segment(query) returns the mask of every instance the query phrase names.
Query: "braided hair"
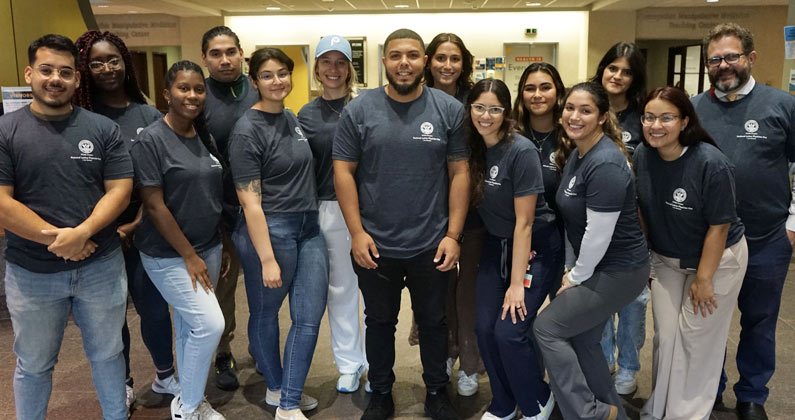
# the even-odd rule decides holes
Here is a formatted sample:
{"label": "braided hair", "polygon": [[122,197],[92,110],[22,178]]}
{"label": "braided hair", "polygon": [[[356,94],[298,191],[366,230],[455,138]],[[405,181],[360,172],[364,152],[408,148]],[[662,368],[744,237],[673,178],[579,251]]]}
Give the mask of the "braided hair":
{"label": "braided hair", "polygon": [[130,53],[122,39],[116,35],[108,31],[102,32],[95,30],[91,30],[86,32],[77,39],[75,44],[79,52],[77,67],[80,74],[80,85],[72,99],[73,104],[88,110],[93,110],[92,97],[94,93],[94,83],[89,67],[91,47],[98,42],[105,41],[116,47],[121,55],[125,67],[124,90],[130,101],[145,104],[146,101],[138,85],[137,80]]}

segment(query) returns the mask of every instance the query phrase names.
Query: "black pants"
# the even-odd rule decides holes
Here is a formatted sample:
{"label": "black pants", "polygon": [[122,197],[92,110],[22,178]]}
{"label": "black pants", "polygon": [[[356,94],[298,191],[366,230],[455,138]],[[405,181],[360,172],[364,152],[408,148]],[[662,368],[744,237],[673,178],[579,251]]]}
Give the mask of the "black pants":
{"label": "black pants", "polygon": [[375,269],[370,270],[360,267],[353,259],[353,264],[365,304],[365,322],[367,327],[365,336],[367,359],[369,363],[369,381],[374,392],[385,393],[391,391],[395,378],[393,369],[395,358],[395,333],[400,305],[402,288],[408,287],[411,297],[414,318],[418,326],[420,354],[423,367],[423,379],[428,391],[436,391],[445,387],[449,380],[444,363],[447,356],[447,331],[445,315],[445,302],[448,277],[448,273],[438,271],[433,260],[436,248],[410,258],[398,259],[383,257],[374,260],[379,266]]}

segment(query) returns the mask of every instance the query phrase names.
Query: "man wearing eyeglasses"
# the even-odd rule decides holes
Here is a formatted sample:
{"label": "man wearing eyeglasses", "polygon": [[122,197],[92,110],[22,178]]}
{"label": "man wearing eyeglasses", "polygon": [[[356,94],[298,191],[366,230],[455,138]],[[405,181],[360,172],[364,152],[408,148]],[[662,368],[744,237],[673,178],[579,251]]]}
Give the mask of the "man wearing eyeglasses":
{"label": "man wearing eyeglasses", "polygon": [[[745,226],[749,252],[748,267],[738,299],[742,327],[736,358],[740,378],[734,386],[740,418],[746,420],[767,419],[764,407],[769,391],[766,385],[775,371],[775,330],[782,292],[795,240],[795,217],[789,213],[791,196],[787,163],[795,161],[795,98],[784,92],[756,82],[750,73],[757,56],[751,33],[734,23],[719,24],[705,37],[703,45],[712,89],[693,98],[693,103],[704,127],[735,166],[737,197],[737,211]],[[721,377],[715,407],[722,407],[722,395],[727,379],[725,370]]]}
{"label": "man wearing eyeglasses", "polygon": [[132,188],[133,166],[117,125],[109,119],[71,105],[71,99],[79,83],[79,74],[76,70],[78,52],[71,40],[59,35],[46,35],[31,43],[28,50],[29,64],[23,75],[32,88],[33,100],[30,105],[0,118],[0,226],[6,229],[7,239],[5,283],[8,307],[14,331],[14,352],[18,357],[13,381],[17,420],[44,420],[52,387],[52,374],[70,312],[80,330],[104,419],[122,420],[127,418],[124,364],[121,333],[126,311],[127,283],[123,258],[114,222],[128,204]]}
{"label": "man wearing eyeglasses", "polygon": [[389,82],[387,86],[371,90],[352,100],[344,109],[335,136],[332,155],[336,194],[351,236],[353,265],[365,303],[366,347],[372,395],[361,420],[383,420],[395,413],[391,392],[395,378],[393,368],[395,358],[394,335],[403,287],[409,288],[415,318],[419,331],[419,345],[426,389],[425,412],[434,420],[459,420],[446,395],[445,387],[449,380],[445,366],[447,355],[447,331],[444,311],[448,274],[458,261],[464,221],[469,201],[468,151],[463,138],[464,109],[457,100],[444,92],[420,85],[427,58],[422,38],[412,30],[400,29],[389,35],[385,41],[383,62]]}

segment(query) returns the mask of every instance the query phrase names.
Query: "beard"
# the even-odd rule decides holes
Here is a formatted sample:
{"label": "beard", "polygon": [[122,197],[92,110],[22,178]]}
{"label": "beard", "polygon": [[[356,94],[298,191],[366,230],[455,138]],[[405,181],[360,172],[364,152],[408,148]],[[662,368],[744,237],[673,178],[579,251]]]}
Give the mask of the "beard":
{"label": "beard", "polygon": [[399,85],[394,79],[387,71],[386,76],[390,86],[400,95],[404,96],[413,93],[418,88],[420,84],[422,79],[421,75],[416,76],[414,80],[410,84],[404,85]]}
{"label": "beard", "polygon": [[[727,92],[732,91],[745,84],[750,78],[750,66],[745,66],[741,68],[735,68],[733,65],[725,69],[718,69],[715,71],[709,71],[708,76],[711,84],[720,91]],[[730,81],[721,82],[721,76],[726,74],[733,74],[734,78]]]}
{"label": "beard", "polygon": [[42,86],[38,88],[31,87],[32,94],[36,100],[38,102],[52,108],[59,108],[71,103],[72,94],[68,93],[68,89],[66,89],[67,93],[62,95],[58,98],[52,98],[47,95],[46,90],[46,86]]}

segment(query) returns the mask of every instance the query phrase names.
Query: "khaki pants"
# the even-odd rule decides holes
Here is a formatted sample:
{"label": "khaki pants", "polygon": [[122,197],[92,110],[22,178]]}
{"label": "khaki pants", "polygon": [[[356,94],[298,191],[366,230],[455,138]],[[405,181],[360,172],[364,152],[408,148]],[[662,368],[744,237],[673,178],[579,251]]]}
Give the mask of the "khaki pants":
{"label": "khaki pants", "polygon": [[651,264],[658,278],[651,283],[652,304],[655,333],[653,343],[652,393],[642,410],[641,419],[693,420],[709,418],[714,402],[723,363],[725,346],[733,313],[747,266],[748,250],[744,236],[740,241],[725,250],[713,279],[713,286],[717,307],[706,319],[699,313],[695,313],[689,295],[690,287],[695,279],[695,271],[681,269],[679,259],[665,257],[652,252]]}

